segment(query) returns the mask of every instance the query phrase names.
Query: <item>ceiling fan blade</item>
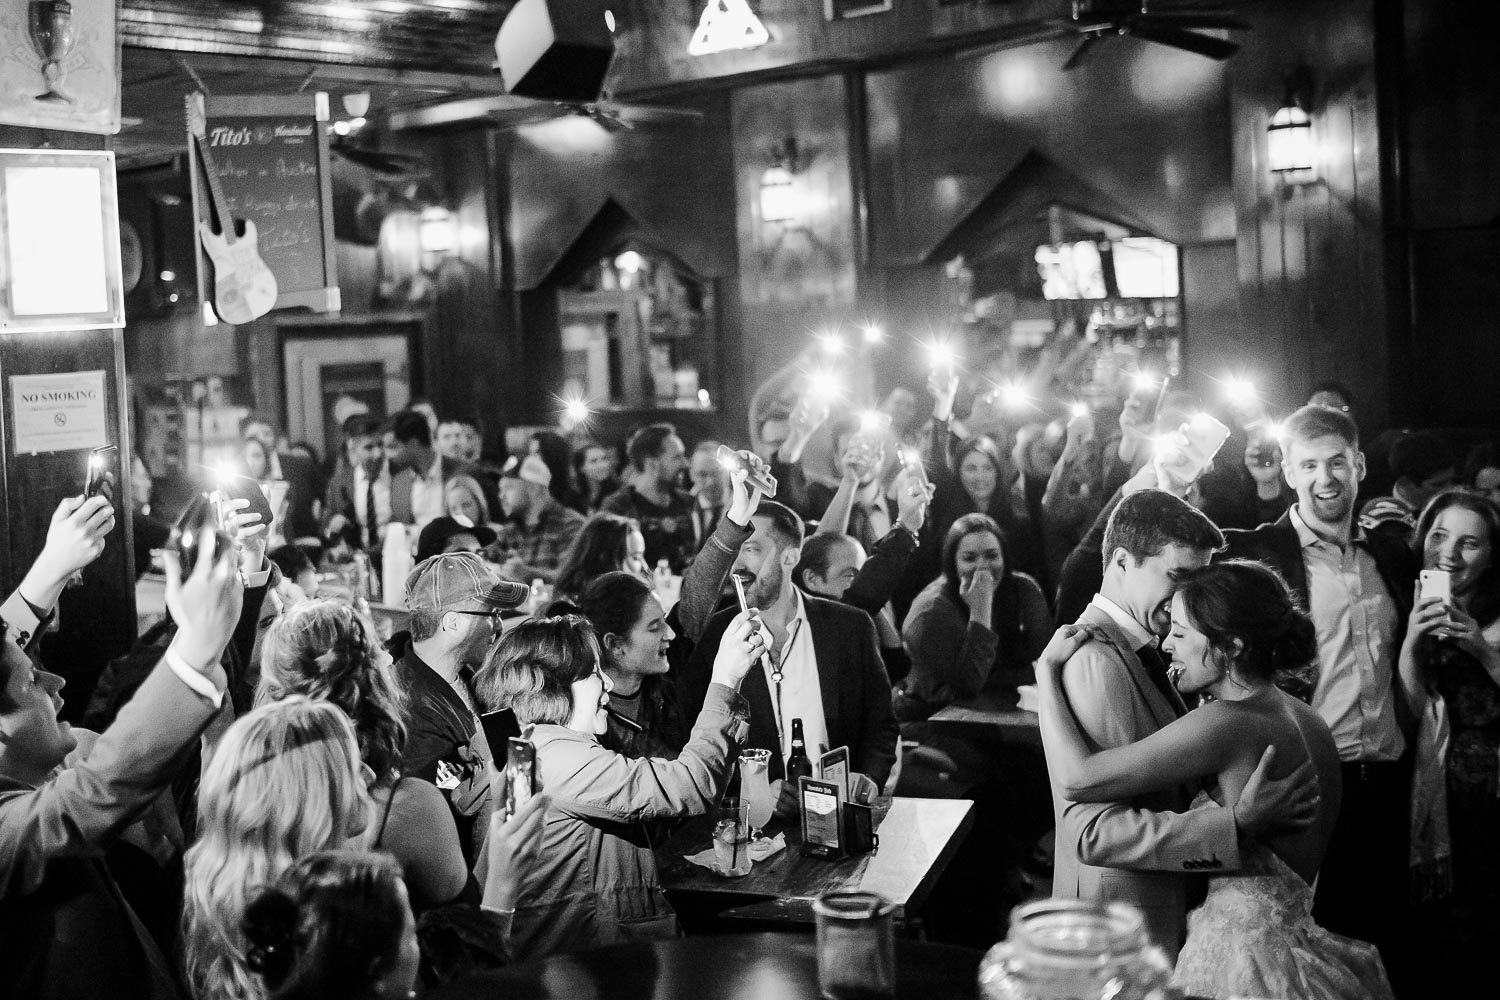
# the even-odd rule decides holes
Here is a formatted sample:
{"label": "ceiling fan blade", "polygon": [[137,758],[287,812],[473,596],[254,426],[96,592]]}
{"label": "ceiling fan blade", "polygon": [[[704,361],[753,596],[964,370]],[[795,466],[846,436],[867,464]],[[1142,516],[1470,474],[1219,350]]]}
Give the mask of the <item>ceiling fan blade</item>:
{"label": "ceiling fan blade", "polygon": [[1100,34],[1090,34],[1085,36],[1061,67],[1063,71],[1070,71],[1081,65],[1085,60],[1089,52],[1104,36]]}
{"label": "ceiling fan blade", "polygon": [[617,112],[612,109],[599,108],[595,107],[585,111],[584,115],[609,132],[631,131],[635,130],[635,125],[625,119]]}
{"label": "ceiling fan blade", "polygon": [[418,155],[364,148],[343,142],[331,144],[329,151],[357,166],[362,167],[375,174],[387,177],[415,178],[428,176],[432,171],[426,159]]}
{"label": "ceiling fan blade", "polygon": [[995,52],[1047,42],[1066,37],[1074,37],[1077,33],[1075,23],[1068,19],[1050,19],[1025,26],[1015,33],[996,40],[955,48],[950,55],[954,58],[967,58],[987,55]]}
{"label": "ceiling fan blade", "polygon": [[703,120],[704,114],[696,109],[668,107],[654,105],[612,104],[601,105],[599,109],[631,125],[640,124],[658,125],[675,124],[695,124]]}
{"label": "ceiling fan blade", "polygon": [[486,116],[486,120],[491,126],[503,131],[509,131],[562,118],[575,113],[575,109],[567,105],[558,103],[547,103],[528,107],[512,108],[493,111]]}
{"label": "ceiling fan blade", "polygon": [[1189,10],[1157,11],[1153,10],[1146,14],[1136,15],[1133,19],[1138,23],[1144,21],[1169,22],[1171,26],[1182,28],[1237,30],[1250,30],[1252,25],[1243,18],[1227,13],[1217,13],[1209,11],[1197,12]]}
{"label": "ceiling fan blade", "polygon": [[1149,19],[1143,22],[1133,20],[1129,27],[1129,34],[1142,40],[1177,48],[1216,60],[1226,60],[1240,50],[1240,44],[1210,36],[1196,33],[1172,26],[1152,23]]}

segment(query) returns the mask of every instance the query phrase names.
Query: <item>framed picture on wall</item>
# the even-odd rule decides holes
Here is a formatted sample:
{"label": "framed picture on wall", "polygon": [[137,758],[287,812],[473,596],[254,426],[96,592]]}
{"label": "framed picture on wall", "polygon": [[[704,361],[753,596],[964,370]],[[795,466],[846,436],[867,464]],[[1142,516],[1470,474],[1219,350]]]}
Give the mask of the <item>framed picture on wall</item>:
{"label": "framed picture on wall", "polygon": [[112,135],[120,131],[119,42],[116,28],[117,6],[113,0],[0,0],[0,123]]}
{"label": "framed picture on wall", "polygon": [[0,331],[56,331],[125,326],[124,302],[114,153],[109,151],[0,149]]}

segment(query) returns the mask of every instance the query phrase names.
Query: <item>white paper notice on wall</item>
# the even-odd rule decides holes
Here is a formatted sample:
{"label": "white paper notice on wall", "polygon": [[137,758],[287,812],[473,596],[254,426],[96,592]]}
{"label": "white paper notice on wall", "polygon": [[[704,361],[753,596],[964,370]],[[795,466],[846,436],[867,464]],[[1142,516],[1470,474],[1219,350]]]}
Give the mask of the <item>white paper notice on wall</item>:
{"label": "white paper notice on wall", "polygon": [[42,316],[105,312],[109,307],[104,228],[104,220],[100,213],[101,175],[98,170],[69,167],[7,167],[5,171],[7,239],[10,249],[12,311],[18,316]]}
{"label": "white paper notice on wall", "polygon": [[17,455],[93,448],[108,445],[104,370],[39,375],[17,375],[9,378],[14,431],[14,450]]}

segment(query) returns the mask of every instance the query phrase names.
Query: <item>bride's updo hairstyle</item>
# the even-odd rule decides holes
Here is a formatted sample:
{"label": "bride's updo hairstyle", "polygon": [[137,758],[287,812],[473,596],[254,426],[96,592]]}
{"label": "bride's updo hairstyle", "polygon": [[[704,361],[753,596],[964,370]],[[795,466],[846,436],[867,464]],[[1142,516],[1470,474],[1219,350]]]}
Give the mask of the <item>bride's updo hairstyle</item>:
{"label": "bride's updo hairstyle", "polygon": [[1184,575],[1177,584],[1189,620],[1205,636],[1213,650],[1246,681],[1269,681],[1303,699],[1311,694],[1311,667],[1317,656],[1316,632],[1312,621],[1297,607],[1287,585],[1275,571],[1258,561],[1232,560],[1215,563]]}

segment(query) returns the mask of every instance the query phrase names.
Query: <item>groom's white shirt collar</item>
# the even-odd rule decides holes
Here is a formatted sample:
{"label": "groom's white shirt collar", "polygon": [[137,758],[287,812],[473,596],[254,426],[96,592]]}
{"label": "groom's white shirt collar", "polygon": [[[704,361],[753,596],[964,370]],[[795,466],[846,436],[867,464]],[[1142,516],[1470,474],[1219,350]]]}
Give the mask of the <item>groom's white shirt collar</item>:
{"label": "groom's white shirt collar", "polygon": [[1110,599],[1101,594],[1096,594],[1091,601],[1091,606],[1097,607],[1112,619],[1133,642],[1132,651],[1138,650],[1144,646],[1155,643],[1156,637],[1142,626],[1129,614]]}

